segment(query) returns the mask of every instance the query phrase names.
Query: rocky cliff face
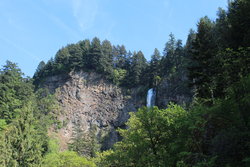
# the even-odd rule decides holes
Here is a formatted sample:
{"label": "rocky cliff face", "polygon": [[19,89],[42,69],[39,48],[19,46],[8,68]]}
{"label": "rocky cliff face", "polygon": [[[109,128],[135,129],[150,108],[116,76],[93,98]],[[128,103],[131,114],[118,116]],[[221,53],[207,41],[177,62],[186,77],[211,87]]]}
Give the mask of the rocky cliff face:
{"label": "rocky cliff face", "polygon": [[161,82],[157,87],[156,103],[157,107],[158,106],[161,108],[165,108],[171,102],[173,102],[180,105],[184,105],[190,103],[192,99],[193,94],[191,89],[188,85],[188,79],[185,73],[184,72],[179,74],[178,75],[169,77],[170,78],[164,77]]}
{"label": "rocky cliff face", "polygon": [[[79,132],[89,139],[94,139],[100,147],[100,149],[105,150],[111,148],[115,142],[119,141],[120,137],[116,130],[118,128],[126,128],[125,124],[129,118],[129,112],[134,112],[146,102],[146,93],[139,92],[139,88],[130,90],[119,87],[104,79],[103,76],[92,72],[73,72],[67,75],[63,74],[49,77],[44,81],[43,86],[48,88],[51,92],[55,93],[60,106],[61,111],[56,114],[60,124],[58,124],[50,129],[49,133],[55,135],[59,140],[61,150],[65,150]],[[191,93],[189,88],[187,87],[186,82],[187,78],[181,77],[163,78],[162,82],[157,86],[156,105],[164,109],[170,101],[180,104],[186,103],[191,100]]]}
{"label": "rocky cliff face", "polygon": [[[53,92],[56,92],[56,96],[61,107],[62,112],[58,114],[58,118],[62,124],[62,128],[56,131],[56,134],[60,141],[60,145],[62,150],[67,148],[68,143],[70,143],[75,134],[75,129],[80,129],[85,134],[90,134],[91,131],[96,138],[102,149],[109,149],[113,144],[119,140],[119,135],[115,130],[119,127],[125,127],[125,124],[129,118],[129,112],[133,112],[144,103],[144,99],[137,97],[136,89],[131,91],[133,93],[127,94],[128,90],[120,88],[104,79],[101,75],[95,73],[77,72],[75,73],[71,73],[67,78],[65,75],[49,77],[43,85],[48,88]],[[50,130],[55,131],[55,129]]]}

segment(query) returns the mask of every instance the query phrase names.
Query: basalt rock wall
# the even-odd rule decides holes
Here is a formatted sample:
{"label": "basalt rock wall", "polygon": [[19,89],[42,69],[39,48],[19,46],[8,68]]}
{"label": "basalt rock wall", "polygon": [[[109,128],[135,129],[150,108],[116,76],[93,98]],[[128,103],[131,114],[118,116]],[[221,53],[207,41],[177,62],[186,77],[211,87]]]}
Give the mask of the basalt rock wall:
{"label": "basalt rock wall", "polygon": [[114,143],[120,140],[120,136],[116,131],[117,127],[126,128],[125,124],[129,118],[129,112],[135,112],[138,107],[145,105],[145,101],[144,97],[138,97],[137,89],[128,90],[117,86],[106,80],[103,76],[96,73],[88,72],[71,72],[68,76],[62,75],[53,76],[46,79],[46,81],[42,84],[51,91],[55,93],[61,110],[57,114],[58,119],[61,123],[61,127],[57,129],[52,127],[49,132],[55,134],[59,140],[61,150],[64,150],[68,148],[68,144],[71,143],[76,134],[75,131],[77,129],[86,134],[93,133],[101,149],[105,150],[111,148]]}

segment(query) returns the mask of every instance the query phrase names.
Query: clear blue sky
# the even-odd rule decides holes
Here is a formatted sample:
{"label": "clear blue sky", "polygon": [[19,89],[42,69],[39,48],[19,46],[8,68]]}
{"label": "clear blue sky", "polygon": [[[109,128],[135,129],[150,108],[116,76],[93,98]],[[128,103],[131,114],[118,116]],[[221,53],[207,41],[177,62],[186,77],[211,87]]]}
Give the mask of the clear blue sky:
{"label": "clear blue sky", "polygon": [[212,19],[216,19],[216,14],[218,7],[226,8],[227,4],[227,0],[0,0],[0,66],[4,65],[6,60],[15,61],[26,75],[32,76],[38,64],[42,60],[46,61],[54,56],[58,49],[70,43],[75,43],[86,38],[91,39],[96,36],[102,40],[106,39],[110,40],[112,44],[124,44],[129,51],[142,50],[148,60],[156,47],[162,52],[164,46],[168,39],[168,35],[172,32],[176,38],[181,39],[185,41],[190,28],[195,28],[200,17],[207,15]]}

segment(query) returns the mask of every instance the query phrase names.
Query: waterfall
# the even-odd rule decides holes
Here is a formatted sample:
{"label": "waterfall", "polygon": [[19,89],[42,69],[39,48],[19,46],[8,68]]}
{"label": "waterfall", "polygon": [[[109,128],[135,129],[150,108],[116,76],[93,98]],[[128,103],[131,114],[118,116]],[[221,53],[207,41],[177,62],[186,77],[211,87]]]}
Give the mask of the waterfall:
{"label": "waterfall", "polygon": [[155,104],[155,99],[156,93],[154,89],[155,88],[152,88],[148,90],[147,97],[147,105],[148,109],[149,107],[153,107]]}

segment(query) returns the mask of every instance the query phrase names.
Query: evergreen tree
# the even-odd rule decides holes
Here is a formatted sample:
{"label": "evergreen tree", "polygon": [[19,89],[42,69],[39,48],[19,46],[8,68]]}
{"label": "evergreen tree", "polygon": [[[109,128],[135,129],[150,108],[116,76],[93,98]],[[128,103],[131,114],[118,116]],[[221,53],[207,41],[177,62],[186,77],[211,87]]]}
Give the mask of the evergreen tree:
{"label": "evergreen tree", "polygon": [[1,137],[0,150],[0,157],[3,158],[0,162],[1,166],[5,166],[7,167],[14,166],[21,167],[25,166],[30,167],[37,165],[38,167],[41,163],[42,157],[42,148],[41,137],[36,129],[35,130],[36,123],[33,116],[33,112],[34,108],[32,102],[27,102],[20,110],[21,113],[17,119],[12,122],[9,126],[4,132]]}
{"label": "evergreen tree", "polygon": [[102,43],[102,55],[100,59],[100,68],[103,74],[107,75],[110,78],[113,72],[112,61],[113,57],[112,56],[112,46],[110,42],[111,41],[105,40]]}
{"label": "evergreen tree", "polygon": [[30,82],[29,81],[22,78],[23,73],[21,71],[17,66],[16,64],[9,61],[7,61],[3,68],[0,72],[0,119],[2,119],[9,123],[16,117],[20,114],[20,112],[19,108],[22,107],[31,95],[33,90],[32,91],[32,86]]}
{"label": "evergreen tree", "polygon": [[190,53],[193,48],[194,50],[193,46],[194,47],[193,45],[196,37],[196,34],[194,30],[192,29],[190,29],[187,39],[185,46],[186,51],[188,55],[187,55],[189,58],[188,54],[189,56],[189,51]]}
{"label": "evergreen tree", "polygon": [[228,19],[230,27],[230,31],[229,29],[231,40],[229,41],[230,43],[230,48],[237,49],[239,48],[237,47],[248,47],[250,42],[250,29],[249,31],[250,23],[250,4],[249,0],[236,0],[229,3],[228,15]]}
{"label": "evergreen tree", "polygon": [[181,40],[177,40],[174,54],[174,66],[176,71],[179,71],[183,66],[184,68],[184,56],[185,58],[184,53],[184,49],[182,45],[182,41]]}
{"label": "evergreen tree", "polygon": [[186,66],[187,68],[189,64],[192,63],[191,56],[194,51],[195,47],[194,49],[194,43],[196,36],[196,34],[194,30],[192,29],[190,29],[187,39],[184,49],[185,58]]}
{"label": "evergreen tree", "polygon": [[115,68],[119,68],[124,69],[126,65],[127,56],[127,52],[125,46],[123,45],[119,46],[121,45],[116,45],[118,46],[113,46],[113,63]]}
{"label": "evergreen tree", "polygon": [[72,136],[71,142],[69,145],[69,149],[78,153],[79,155],[87,157],[95,157],[95,153],[99,150],[99,145],[97,141],[95,133],[96,129],[96,127],[92,126],[89,132],[84,132],[78,124],[74,129],[73,134],[73,138]]}
{"label": "evergreen tree", "polygon": [[127,53],[125,46],[123,45],[119,46],[118,44],[117,48],[118,46],[118,54],[119,52],[118,57],[118,63],[117,67],[120,68],[125,68],[126,65]]}
{"label": "evergreen tree", "polygon": [[43,70],[46,65],[44,61],[41,61],[38,66],[34,74],[33,78],[38,78],[42,76]]}
{"label": "evergreen tree", "polygon": [[114,68],[117,68],[118,66],[119,58],[118,58],[120,53],[119,52],[118,47],[117,46],[113,46],[112,49],[113,60],[113,64]]}
{"label": "evergreen tree", "polygon": [[131,51],[130,50],[127,54],[124,69],[120,69],[114,70],[114,76],[115,82],[116,84],[118,80],[118,83],[122,86],[127,87],[131,87],[132,85],[130,81],[132,72],[132,65],[133,59],[133,55]]}
{"label": "evergreen tree", "polygon": [[227,48],[230,46],[229,41],[231,41],[231,39],[229,31],[230,27],[228,20],[227,13],[226,11],[220,8],[219,9],[217,13],[217,17],[218,17],[216,20],[214,29],[215,37],[216,35],[215,41],[218,46],[218,49],[222,49]]}
{"label": "evergreen tree", "polygon": [[73,136],[71,140],[71,143],[69,145],[69,150],[75,151],[76,152],[80,155],[89,156],[90,153],[88,149],[87,149],[89,146],[89,142],[87,141],[87,137],[88,137],[86,133],[84,133],[84,132],[79,125],[76,125],[74,128],[73,132]]}
{"label": "evergreen tree", "polygon": [[207,17],[203,17],[205,18],[201,18],[198,24],[198,31],[193,45],[194,47],[191,54],[191,59],[192,63],[189,68],[190,69],[189,76],[192,83],[195,87],[197,92],[197,96],[203,98],[213,98],[214,85],[212,76],[216,75],[213,67],[214,65],[214,57],[216,53],[216,47],[213,36],[213,31],[214,23]]}
{"label": "evergreen tree", "polygon": [[160,73],[160,64],[161,56],[159,50],[155,48],[153,55],[151,56],[150,67],[149,65],[150,70],[149,71],[150,75],[150,79],[153,83],[153,86],[156,86],[158,82],[157,79],[158,78],[159,80],[160,75],[159,77]]}
{"label": "evergreen tree", "polygon": [[124,69],[128,71],[130,69],[132,60],[132,55],[133,55],[131,51],[129,51],[126,56],[126,59]]}
{"label": "evergreen tree", "polygon": [[175,48],[176,46],[176,41],[174,35],[171,33],[169,36],[169,40],[166,44],[163,52],[163,58],[161,64],[162,62],[161,68],[162,66],[161,72],[162,70],[162,76],[166,74],[170,75],[172,72],[170,71],[173,71],[175,57],[174,59]]}
{"label": "evergreen tree", "polygon": [[229,48],[218,52],[216,56],[216,68],[218,72],[216,74],[216,78],[215,76],[214,80],[216,83],[215,97],[224,97],[226,93],[228,88],[233,84],[237,82],[248,75],[250,72],[250,65],[249,67],[250,61],[250,48],[240,48],[236,50],[230,49]]}
{"label": "evergreen tree", "polygon": [[131,85],[129,86],[135,86],[139,84],[140,84],[141,78],[145,69],[146,69],[147,65],[146,60],[142,52],[140,50],[138,53],[134,52],[132,59],[131,66],[131,71],[130,69],[129,74],[130,80],[129,78]]}
{"label": "evergreen tree", "polygon": [[83,70],[87,70],[87,66],[88,68],[90,61],[89,63],[89,59],[90,45],[91,45],[89,40],[82,40],[84,41],[80,41],[79,44],[79,45],[81,49],[82,56],[83,66]]}
{"label": "evergreen tree", "polygon": [[88,67],[91,69],[95,70],[99,72],[101,72],[100,61],[100,60],[102,56],[102,49],[100,41],[96,36],[92,41],[91,43],[90,52],[88,56],[89,56],[89,62]]}
{"label": "evergreen tree", "polygon": [[65,72],[69,72],[70,65],[69,64],[70,55],[68,49],[68,47],[66,47],[61,49],[56,53],[55,58],[56,59],[51,59],[47,62],[46,66],[46,70],[44,70],[49,72],[44,72],[48,74],[52,72],[53,71],[57,72],[55,73]]}
{"label": "evergreen tree", "polygon": [[72,44],[67,47],[68,48],[68,52],[70,56],[69,59],[69,63],[70,69],[78,70],[83,69],[83,68],[85,64],[82,54],[82,52],[81,48],[79,44]]}

